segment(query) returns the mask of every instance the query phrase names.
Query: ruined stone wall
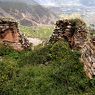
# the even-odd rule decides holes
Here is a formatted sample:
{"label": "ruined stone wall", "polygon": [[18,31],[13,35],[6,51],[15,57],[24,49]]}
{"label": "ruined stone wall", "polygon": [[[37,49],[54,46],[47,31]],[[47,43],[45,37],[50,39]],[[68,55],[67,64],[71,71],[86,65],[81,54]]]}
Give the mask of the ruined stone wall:
{"label": "ruined stone wall", "polygon": [[95,47],[93,43],[91,42],[86,42],[83,46],[81,50],[81,60],[84,64],[84,69],[86,73],[86,74],[90,79],[94,78],[92,77],[95,76]]}
{"label": "ruined stone wall", "polygon": [[56,26],[52,36],[50,38],[49,42],[52,44],[59,40],[67,41],[69,44],[71,48],[76,49],[80,49],[82,45],[83,45],[87,38],[87,34],[86,25],[82,20],[78,19],[74,19],[66,20],[68,19],[64,20],[60,20],[56,22]]}
{"label": "ruined stone wall", "polygon": [[13,47],[13,48],[17,50],[21,50],[25,49],[29,47],[29,43],[27,39],[21,34],[18,28],[18,23],[12,19],[4,18],[0,18],[0,43],[3,43],[5,45],[9,45]]}
{"label": "ruined stone wall", "polygon": [[95,77],[95,39],[92,40],[88,35],[90,31],[88,31],[86,25],[83,21],[79,19],[75,19],[69,20],[65,19],[67,20],[60,20],[56,22],[56,26],[52,36],[50,38],[49,43],[53,44],[54,43],[59,40],[67,41],[72,49],[75,49],[80,51],[81,53],[81,60],[84,65],[84,71],[85,71],[87,76],[91,79],[93,78],[94,75]]}

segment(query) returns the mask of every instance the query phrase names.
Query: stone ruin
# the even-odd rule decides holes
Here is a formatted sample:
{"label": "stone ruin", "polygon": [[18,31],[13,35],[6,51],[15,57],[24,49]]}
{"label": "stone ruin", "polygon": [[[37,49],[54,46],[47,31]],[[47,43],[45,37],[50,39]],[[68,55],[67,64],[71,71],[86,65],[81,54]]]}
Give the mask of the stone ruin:
{"label": "stone ruin", "polygon": [[88,30],[85,22],[79,19],[66,19],[64,20],[60,20],[56,22],[56,26],[52,35],[50,38],[49,43],[52,44],[58,41],[59,40],[66,41],[68,42],[70,47],[71,47],[71,49],[75,50],[79,50],[81,53],[81,60],[84,65],[84,69],[86,73],[87,77],[88,76],[91,80],[95,74],[95,39],[93,39],[89,38],[89,32]]}
{"label": "stone ruin", "polygon": [[49,43],[53,44],[54,43],[59,40],[63,40],[68,42],[71,48],[76,49],[80,49],[82,45],[83,45],[86,40],[87,34],[86,25],[82,20],[78,19],[72,19],[68,20],[66,19],[64,20],[60,20],[56,22],[56,26],[54,30],[53,34],[50,38]]}
{"label": "stone ruin", "polygon": [[15,20],[7,18],[0,18],[0,43],[2,44],[11,46],[13,49],[17,50],[21,50],[28,49],[30,45],[29,44],[28,40],[22,35],[24,34],[21,34],[18,28],[18,24]]}

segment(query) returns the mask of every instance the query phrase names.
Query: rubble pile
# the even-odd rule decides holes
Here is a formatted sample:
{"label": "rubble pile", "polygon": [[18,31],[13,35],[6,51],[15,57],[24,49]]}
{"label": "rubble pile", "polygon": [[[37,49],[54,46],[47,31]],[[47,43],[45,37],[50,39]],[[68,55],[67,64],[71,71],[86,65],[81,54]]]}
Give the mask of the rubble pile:
{"label": "rubble pile", "polygon": [[67,20],[60,20],[56,22],[56,26],[54,31],[51,37],[50,38],[49,43],[53,44],[54,43],[58,41],[58,40],[67,41],[69,44],[71,48],[71,49],[75,49],[80,51],[81,53],[81,60],[84,65],[84,70],[87,76],[91,79],[93,78],[94,75],[95,77],[95,38],[93,38],[93,39],[89,37],[90,31],[88,31],[86,25],[82,20],[78,19],[73,19],[69,20],[65,19]]}
{"label": "rubble pile", "polygon": [[21,34],[18,28],[18,24],[15,20],[7,18],[0,18],[0,43],[5,44],[3,45],[8,45],[12,47],[17,50],[21,50],[29,48],[29,43],[27,39]]}

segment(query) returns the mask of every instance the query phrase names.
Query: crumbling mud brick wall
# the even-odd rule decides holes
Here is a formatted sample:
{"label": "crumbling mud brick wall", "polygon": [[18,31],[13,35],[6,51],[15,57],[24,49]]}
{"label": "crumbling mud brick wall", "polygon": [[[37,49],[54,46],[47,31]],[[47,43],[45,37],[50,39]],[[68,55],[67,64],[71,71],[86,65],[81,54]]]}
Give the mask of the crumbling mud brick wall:
{"label": "crumbling mud brick wall", "polygon": [[92,39],[88,37],[89,32],[85,23],[85,22],[79,19],[67,19],[63,20],[60,20],[56,22],[56,26],[52,35],[50,38],[49,43],[52,44],[58,41],[59,40],[67,41],[69,44],[71,48],[72,49],[79,50],[81,53],[81,60],[84,65],[84,71],[85,71],[87,76],[91,79],[93,78],[94,75],[95,77],[95,39]]}
{"label": "crumbling mud brick wall", "polygon": [[15,20],[7,18],[0,18],[0,43],[7,45],[9,45],[13,47],[14,49],[19,50],[27,49],[29,47],[29,43],[27,39],[21,34],[18,28],[18,24]]}

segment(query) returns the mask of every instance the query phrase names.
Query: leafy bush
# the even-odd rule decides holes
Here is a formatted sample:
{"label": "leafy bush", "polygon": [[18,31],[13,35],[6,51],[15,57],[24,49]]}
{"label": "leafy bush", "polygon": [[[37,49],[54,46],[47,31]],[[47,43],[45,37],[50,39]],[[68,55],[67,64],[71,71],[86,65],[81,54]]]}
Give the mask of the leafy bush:
{"label": "leafy bush", "polygon": [[85,75],[83,68],[83,63],[82,65],[79,61],[80,53],[76,51],[72,51],[68,46],[68,44],[60,41],[58,42],[57,42],[53,45],[48,45],[35,51],[27,51],[17,52],[11,51],[13,52],[8,52],[7,55],[3,55],[3,59],[1,63],[0,61],[0,95],[94,95],[95,93],[95,79],[91,80],[88,79]]}
{"label": "leafy bush", "polygon": [[11,47],[3,45],[4,44],[0,44],[0,56],[4,56],[9,54],[14,51]]}

